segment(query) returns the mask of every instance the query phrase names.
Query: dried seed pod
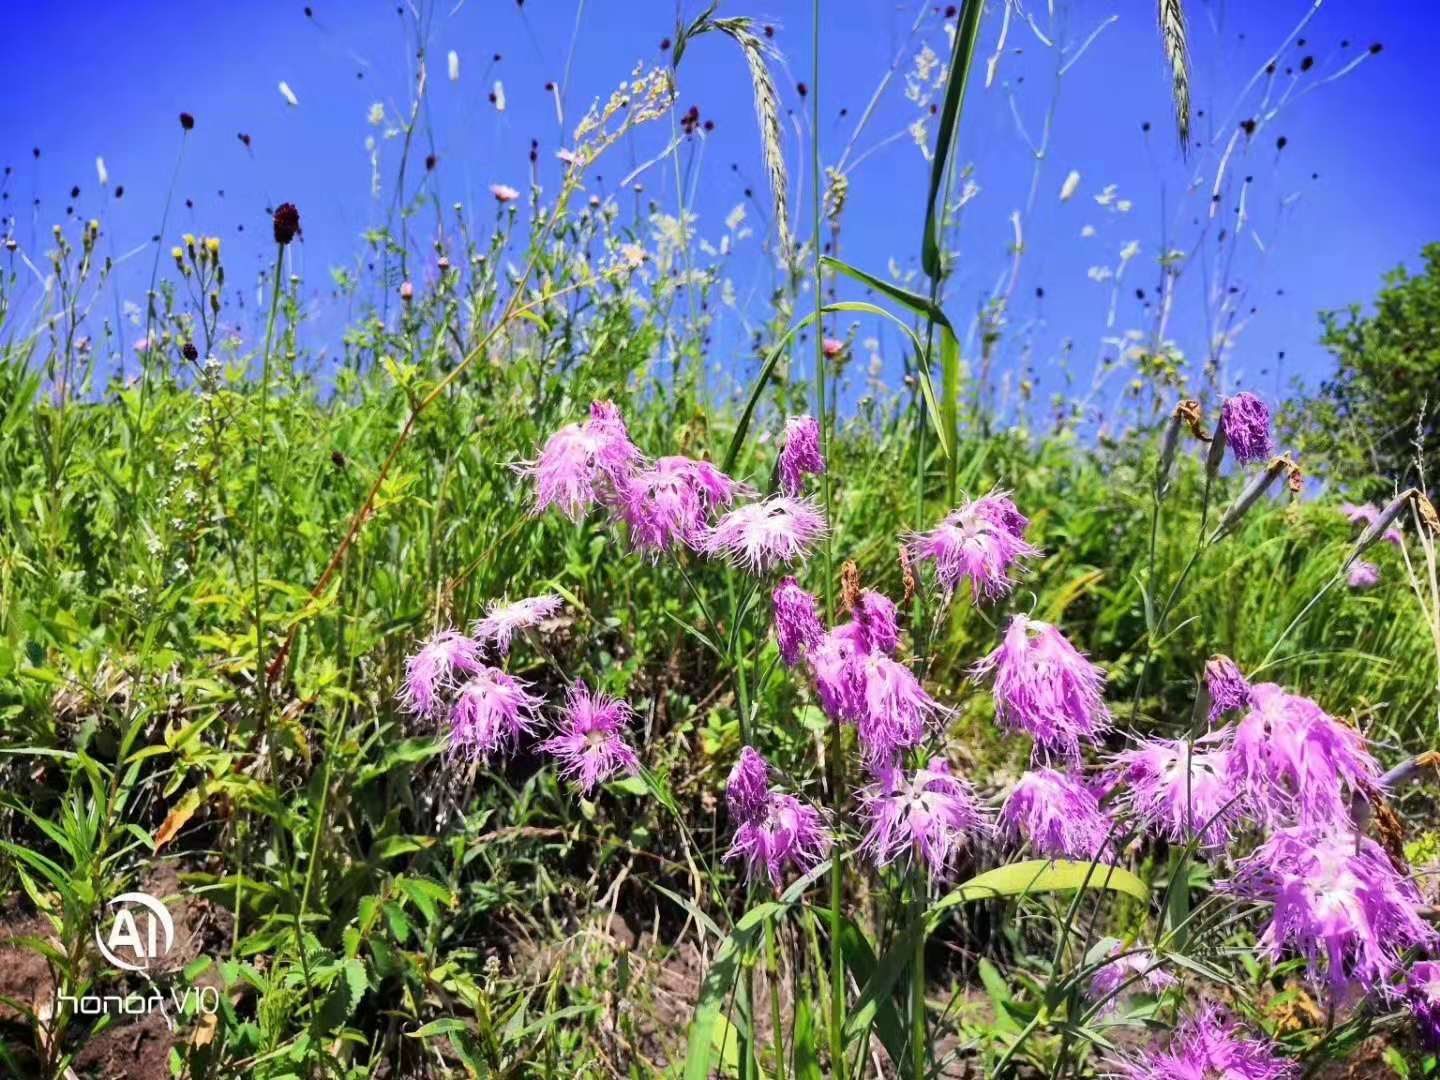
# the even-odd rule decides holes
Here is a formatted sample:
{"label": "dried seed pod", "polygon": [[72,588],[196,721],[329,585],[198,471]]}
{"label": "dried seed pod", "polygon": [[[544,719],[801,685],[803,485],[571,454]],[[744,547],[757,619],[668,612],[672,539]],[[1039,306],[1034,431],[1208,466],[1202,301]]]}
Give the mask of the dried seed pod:
{"label": "dried seed pod", "polygon": [[1199,402],[1192,399],[1186,399],[1177,404],[1166,427],[1162,443],[1156,477],[1156,497],[1163,498],[1169,487],[1170,477],[1177,451],[1182,426],[1188,425],[1193,433],[1203,438],[1199,427],[1201,414]]}
{"label": "dried seed pod", "polygon": [[841,583],[842,593],[842,603],[847,610],[854,610],[859,602],[862,589],[857,565],[854,560],[847,560],[842,569]]}

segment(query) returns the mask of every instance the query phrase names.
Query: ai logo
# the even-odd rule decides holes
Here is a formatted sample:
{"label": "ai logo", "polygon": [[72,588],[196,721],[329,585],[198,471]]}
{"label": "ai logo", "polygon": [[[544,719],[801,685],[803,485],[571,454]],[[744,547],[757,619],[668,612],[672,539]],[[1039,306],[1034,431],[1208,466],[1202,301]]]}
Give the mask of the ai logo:
{"label": "ai logo", "polygon": [[174,925],[171,915],[163,903],[151,895],[140,892],[127,892],[108,901],[108,907],[117,908],[108,938],[102,940],[100,926],[95,927],[95,940],[102,954],[114,966],[128,971],[147,972],[153,962],[162,959],[170,950],[174,942]]}

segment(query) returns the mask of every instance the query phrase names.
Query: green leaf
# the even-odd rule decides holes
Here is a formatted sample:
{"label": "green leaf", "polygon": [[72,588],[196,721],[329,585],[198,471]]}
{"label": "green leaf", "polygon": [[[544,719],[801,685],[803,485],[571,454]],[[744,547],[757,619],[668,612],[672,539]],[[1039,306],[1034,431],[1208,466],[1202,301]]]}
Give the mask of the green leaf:
{"label": "green leaf", "polygon": [[821,258],[822,265],[844,274],[874,289],[915,312],[928,318],[954,335],[953,327],[941,307],[921,294],[912,292],[860,269],[839,259],[823,254]]}
{"label": "green leaf", "polygon": [[447,1017],[434,1020],[424,1025],[415,1031],[406,1033],[407,1037],[416,1038],[429,1038],[442,1035],[446,1036],[468,1031],[468,1025],[462,1020],[452,1017]]}
{"label": "green leaf", "polygon": [[687,1040],[687,1049],[683,1075],[686,1080],[708,1080],[714,1051],[714,1039],[724,1006],[737,976],[742,955],[752,944],[758,931],[758,923],[745,927],[739,926],[721,943],[702,982]]}
{"label": "green leaf", "polygon": [[1054,892],[1071,892],[1081,889],[1108,890],[1128,895],[1142,902],[1149,902],[1149,889],[1142,880],[1123,868],[1072,860],[1028,860],[996,868],[971,878],[932,905],[926,919],[938,926],[938,917],[949,908],[976,900]]}
{"label": "green leaf", "polygon": [[796,998],[792,1056],[792,1074],[796,1080],[824,1080],[820,1070],[816,1042],[816,1029],[808,995],[801,995]]}
{"label": "green leaf", "polygon": [[946,93],[938,125],[936,147],[933,157],[922,246],[922,266],[929,278],[938,279],[942,272],[939,229],[944,207],[940,206],[945,176],[950,164],[951,151],[962,112],[967,81],[978,37],[978,27],[985,0],[963,0],[947,82]]}

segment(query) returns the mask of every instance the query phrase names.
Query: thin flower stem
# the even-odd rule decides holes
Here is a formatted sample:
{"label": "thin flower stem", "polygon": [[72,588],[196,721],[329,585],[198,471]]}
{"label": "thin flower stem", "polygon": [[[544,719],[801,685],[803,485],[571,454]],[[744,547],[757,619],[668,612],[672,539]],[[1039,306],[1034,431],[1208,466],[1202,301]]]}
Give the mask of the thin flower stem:
{"label": "thin flower stem", "polygon": [[[830,426],[826,411],[826,367],[824,351],[823,288],[821,265],[822,192],[823,174],[819,132],[821,128],[820,38],[821,0],[812,0],[812,79],[810,93],[812,108],[811,137],[812,163],[812,264],[815,311],[815,395],[822,454],[828,468],[820,476],[824,513],[829,530],[824,541],[824,597],[827,625],[833,625],[835,613],[834,590],[833,536],[835,529],[832,513],[831,483]],[[829,1041],[832,1074],[841,1080],[847,1076],[843,1031],[846,1016],[845,981],[841,943],[841,907],[844,896],[843,859],[834,859],[830,874],[830,986]],[[838,829],[844,801],[840,724],[832,720],[828,741],[829,789]]]}
{"label": "thin flower stem", "polygon": [[776,1080],[785,1080],[785,1042],[779,966],[777,956],[776,938],[779,934],[776,919],[769,919],[765,925],[765,935],[767,951],[767,971],[770,993],[772,1029],[772,1037],[774,1045],[774,1068]]}
{"label": "thin flower stem", "polygon": [[1279,636],[1269,650],[1260,666],[1264,668],[1270,664],[1280,646],[1286,639],[1308,615],[1314,607],[1341,579],[1341,573],[1337,572],[1315,593]]}
{"label": "thin flower stem", "polygon": [[926,1080],[926,1050],[928,1046],[925,997],[925,956],[926,936],[923,930],[926,900],[923,872],[917,867],[914,873],[912,904],[913,918],[920,931],[916,933],[911,968],[911,1043],[913,1080]]}

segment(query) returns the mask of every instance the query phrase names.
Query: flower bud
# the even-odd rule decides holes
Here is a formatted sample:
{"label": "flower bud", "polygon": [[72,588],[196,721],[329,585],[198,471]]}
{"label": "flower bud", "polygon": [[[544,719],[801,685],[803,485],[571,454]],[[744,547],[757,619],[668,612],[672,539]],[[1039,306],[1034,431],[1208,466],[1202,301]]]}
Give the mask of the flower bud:
{"label": "flower bud", "polygon": [[1360,535],[1353,550],[1343,566],[1348,567],[1367,549],[1381,538],[1410,501],[1418,493],[1417,489],[1409,488],[1394,497]]}
{"label": "flower bud", "polygon": [[[1263,472],[1254,477],[1223,516],[1210,540],[1213,545],[1230,532],[1282,474],[1295,474],[1299,469],[1288,457],[1280,456],[1272,460]],[[1222,435],[1217,431],[1215,440],[1220,441]]]}

